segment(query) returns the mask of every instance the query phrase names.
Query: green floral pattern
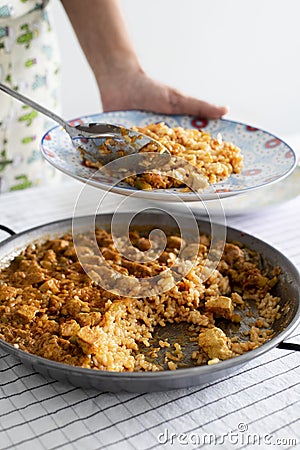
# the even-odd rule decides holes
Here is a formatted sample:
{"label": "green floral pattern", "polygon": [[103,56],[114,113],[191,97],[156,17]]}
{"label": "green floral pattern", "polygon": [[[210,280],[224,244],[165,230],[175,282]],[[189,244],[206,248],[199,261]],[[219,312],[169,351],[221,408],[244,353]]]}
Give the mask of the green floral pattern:
{"label": "green floral pattern", "polygon": [[[48,1],[24,0],[0,0],[0,81],[12,88],[19,91],[38,102],[59,113],[58,102],[59,74],[60,62],[57,41],[49,19],[51,4],[48,5]],[[50,182],[59,176],[57,172],[43,160],[39,147],[42,136],[52,125],[46,118],[29,107],[0,92],[0,192],[12,191]]]}

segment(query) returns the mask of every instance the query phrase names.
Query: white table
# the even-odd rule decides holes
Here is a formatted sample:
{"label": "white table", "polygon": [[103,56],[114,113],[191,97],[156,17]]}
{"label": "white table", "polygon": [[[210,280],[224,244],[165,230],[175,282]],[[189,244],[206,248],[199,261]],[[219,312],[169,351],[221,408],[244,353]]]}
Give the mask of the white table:
{"label": "white table", "polygon": [[[164,448],[171,449],[212,447],[205,444],[211,439],[212,446],[224,442],[222,448],[241,449],[252,443],[248,448],[274,448],[292,448],[295,443],[300,447],[300,358],[297,352],[275,349],[255,359],[231,376],[200,387],[148,394],[109,393],[86,390],[48,379],[30,370],[13,357],[0,350],[0,448],[40,450],[45,449],[140,449]],[[75,201],[83,185],[73,180],[61,185],[12,193],[0,196],[0,223],[19,231],[47,222],[72,216]],[[228,225],[252,234],[272,244],[300,267],[300,196],[288,203],[254,214],[228,218]],[[122,198],[116,195],[108,197],[100,208],[102,212],[113,211]],[[92,205],[99,199],[99,191],[90,187],[90,195],[82,214],[90,213]],[[289,340],[299,343],[300,327]],[[139,209],[145,202],[137,201],[132,204],[133,208]]]}

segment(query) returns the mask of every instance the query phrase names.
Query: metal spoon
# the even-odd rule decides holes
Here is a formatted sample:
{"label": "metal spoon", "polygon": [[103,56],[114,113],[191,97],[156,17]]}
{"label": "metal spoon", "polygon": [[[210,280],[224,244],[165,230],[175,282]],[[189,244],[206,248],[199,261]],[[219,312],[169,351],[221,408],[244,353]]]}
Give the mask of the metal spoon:
{"label": "metal spoon", "polygon": [[69,135],[75,145],[85,157],[95,163],[99,162],[105,164],[120,157],[137,153],[150,144],[149,151],[164,153],[169,153],[165,147],[157,141],[141,133],[123,127],[105,123],[89,123],[72,126],[60,117],[51,111],[32,100],[21,94],[0,83],[0,90],[22,102],[50,118],[62,126]]}

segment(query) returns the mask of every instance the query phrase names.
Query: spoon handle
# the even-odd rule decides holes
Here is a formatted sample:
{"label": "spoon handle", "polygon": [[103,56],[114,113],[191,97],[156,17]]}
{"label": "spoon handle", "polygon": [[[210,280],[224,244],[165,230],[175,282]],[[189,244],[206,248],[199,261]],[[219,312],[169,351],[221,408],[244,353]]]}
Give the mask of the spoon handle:
{"label": "spoon handle", "polygon": [[11,89],[5,85],[1,83],[0,84],[0,90],[22,102],[28,105],[39,112],[47,116],[56,122],[60,124],[60,125],[65,128],[69,126],[68,125],[63,119],[52,112],[46,108],[37,103],[23,95]]}

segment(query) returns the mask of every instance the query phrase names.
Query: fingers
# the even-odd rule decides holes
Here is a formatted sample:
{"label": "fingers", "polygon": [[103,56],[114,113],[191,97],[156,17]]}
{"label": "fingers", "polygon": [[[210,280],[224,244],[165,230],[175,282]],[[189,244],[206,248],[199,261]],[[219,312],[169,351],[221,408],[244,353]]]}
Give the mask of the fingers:
{"label": "fingers", "polygon": [[175,90],[171,89],[170,92],[170,99],[171,109],[173,114],[186,114],[190,115],[199,116],[210,119],[215,119],[219,118],[228,113],[229,109],[225,106],[218,106],[183,94]]}
{"label": "fingers", "polygon": [[197,100],[199,105],[198,107],[199,111],[198,115],[204,118],[212,119],[216,119],[221,118],[221,117],[229,112],[229,108],[226,106],[219,106],[215,105],[202,101]]}
{"label": "fingers", "polygon": [[[227,106],[217,106],[184,94],[178,90],[157,81],[144,74],[139,72],[138,74],[134,73],[130,78],[126,73],[127,79],[117,78],[117,82],[111,78],[107,87],[100,86],[103,111],[114,110],[138,109],[151,111],[164,114],[185,114],[210,119],[216,119],[221,117],[228,112]],[[127,86],[126,90],[123,86]]]}

